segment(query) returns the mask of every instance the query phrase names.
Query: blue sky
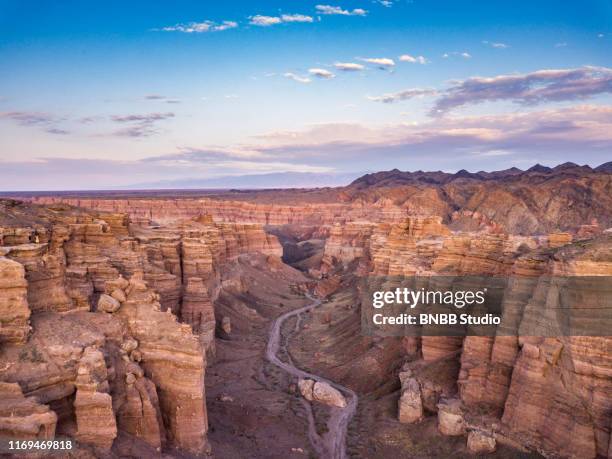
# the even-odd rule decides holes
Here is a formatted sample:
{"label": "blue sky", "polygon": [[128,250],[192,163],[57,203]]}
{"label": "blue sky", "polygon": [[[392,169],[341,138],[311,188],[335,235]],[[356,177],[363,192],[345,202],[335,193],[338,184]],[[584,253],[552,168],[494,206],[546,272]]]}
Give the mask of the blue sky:
{"label": "blue sky", "polygon": [[104,188],[160,181],[285,172],[310,172],[334,175],[397,168],[405,170],[491,170],[514,166],[527,167],[538,161],[549,166],[569,160],[594,166],[609,160],[612,143],[612,1],[557,2],[405,1],[352,0],[337,2],[314,1],[222,2],[50,2],[0,1],[0,167],[9,173],[0,189]]}

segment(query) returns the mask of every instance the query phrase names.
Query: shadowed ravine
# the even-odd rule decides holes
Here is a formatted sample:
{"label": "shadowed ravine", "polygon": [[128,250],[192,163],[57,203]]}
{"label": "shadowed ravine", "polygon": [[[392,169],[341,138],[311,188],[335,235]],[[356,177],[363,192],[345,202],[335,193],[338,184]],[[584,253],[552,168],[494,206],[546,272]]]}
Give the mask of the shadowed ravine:
{"label": "shadowed ravine", "polygon": [[313,302],[308,305],[283,314],[275,320],[270,330],[266,353],[266,358],[272,363],[297,378],[308,378],[318,381],[327,383],[343,393],[347,399],[347,406],[344,408],[330,407],[330,416],[327,424],[328,432],[320,436],[317,432],[309,401],[303,400],[308,415],[309,429],[309,440],[320,457],[338,459],[344,459],[346,455],[346,437],[348,424],[356,410],[358,399],[356,393],[349,389],[317,375],[312,374],[297,368],[290,362],[284,362],[279,359],[278,354],[282,347],[281,342],[281,331],[283,323],[288,319],[295,316],[299,319],[301,314],[315,308],[320,305],[321,301],[308,296]]}

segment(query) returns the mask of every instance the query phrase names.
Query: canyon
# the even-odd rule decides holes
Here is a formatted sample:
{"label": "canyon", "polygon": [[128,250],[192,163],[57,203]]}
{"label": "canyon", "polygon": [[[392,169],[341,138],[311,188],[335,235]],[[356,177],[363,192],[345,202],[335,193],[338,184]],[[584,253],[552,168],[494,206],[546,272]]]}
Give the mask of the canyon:
{"label": "canyon", "polygon": [[[551,276],[612,277],[612,174],[604,164],[597,169],[567,164],[552,168],[513,169],[491,173],[387,172],[366,175],[346,187],[306,190],[227,191],[183,194],[179,191],[15,193],[0,202],[0,436],[25,439],[74,438],[81,450],[95,456],[260,457],[472,457],[477,453],[499,457],[612,457],[612,338],[604,336],[534,336],[520,332],[522,324],[539,314],[541,302],[551,287],[544,280]],[[371,278],[445,276],[495,276],[530,281],[508,290],[503,300],[520,310],[512,332],[488,336],[372,337],[361,332],[362,308],[361,281]],[[333,407],[303,399],[297,382],[304,378],[327,383],[345,396],[347,405]],[[575,293],[586,302],[597,300],[586,290]]]}

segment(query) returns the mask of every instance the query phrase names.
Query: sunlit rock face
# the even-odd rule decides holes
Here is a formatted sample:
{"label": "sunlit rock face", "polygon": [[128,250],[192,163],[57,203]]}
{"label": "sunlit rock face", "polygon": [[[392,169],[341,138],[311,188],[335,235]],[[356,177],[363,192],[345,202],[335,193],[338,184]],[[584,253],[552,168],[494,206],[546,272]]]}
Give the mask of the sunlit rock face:
{"label": "sunlit rock face", "polygon": [[208,424],[204,385],[207,356],[214,356],[215,316],[213,302],[219,290],[220,273],[224,265],[245,254],[262,254],[273,264],[282,256],[282,248],[275,237],[264,232],[260,225],[248,223],[215,223],[208,217],[174,223],[162,227],[145,222],[133,223],[126,214],[93,212],[57,205],[52,209],[11,202],[2,212],[13,226],[2,226],[0,245],[0,340],[0,359],[3,363],[0,385],[8,403],[21,407],[23,418],[13,417],[4,435],[13,438],[52,438],[55,432],[76,438],[80,443],[109,451],[123,434],[138,438],[154,448],[173,447],[196,454],[208,452],[207,432]]}
{"label": "sunlit rock face", "polygon": [[29,323],[29,318],[31,313],[27,299],[27,282],[25,278],[25,271],[24,266],[17,262],[4,257],[0,257],[0,343],[14,343],[21,344],[26,342],[30,330]]}
{"label": "sunlit rock face", "polygon": [[[465,413],[445,407],[440,427],[449,435],[469,434],[469,449],[482,452],[495,450],[495,436],[532,448],[543,454],[576,457],[605,456],[609,447],[610,399],[612,372],[609,357],[612,346],[611,338],[566,336],[551,338],[500,336],[490,337],[464,337],[424,336],[418,342],[416,351],[429,371],[438,371],[442,381],[454,373],[440,364],[441,359],[457,359],[459,368],[454,381],[454,391],[434,389],[429,380],[422,378],[423,367],[414,367],[413,384],[403,383],[398,402],[398,419],[408,423],[420,417],[419,401],[428,406],[444,393],[457,399]],[[489,275],[516,278],[504,299],[507,306],[523,313],[514,319],[518,330],[522,320],[530,322],[537,313],[537,298],[545,297],[549,287],[545,279],[551,276],[612,276],[612,240],[609,234],[593,231],[588,239],[583,228],[581,237],[567,233],[555,233],[527,236],[508,233],[489,220],[476,231],[453,231],[438,218],[412,217],[398,223],[362,223],[332,227],[326,248],[325,271],[330,273],[320,284],[339,283],[329,266],[353,263],[357,260],[368,260],[370,271],[366,274],[375,276],[420,275]],[[497,433],[491,433],[489,424],[474,424],[472,412],[484,412],[495,419]],[[472,423],[470,432],[452,421],[464,417]],[[596,300],[591,291],[575,292],[587,303]]]}

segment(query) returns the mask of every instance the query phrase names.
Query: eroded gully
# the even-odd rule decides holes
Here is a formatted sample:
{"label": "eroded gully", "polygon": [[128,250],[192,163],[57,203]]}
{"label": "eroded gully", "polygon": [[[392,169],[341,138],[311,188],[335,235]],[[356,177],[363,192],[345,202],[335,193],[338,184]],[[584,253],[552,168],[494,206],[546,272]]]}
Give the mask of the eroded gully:
{"label": "eroded gully", "polygon": [[[321,382],[326,382],[341,392],[347,400],[346,408],[329,407],[330,415],[327,423],[328,431],[321,435],[317,432],[311,403],[302,398],[308,418],[308,432],[309,440],[319,456],[323,458],[342,459],[346,458],[346,441],[348,424],[355,413],[358,401],[358,397],[354,391],[318,375],[309,373],[294,366],[290,356],[287,362],[281,360],[278,356],[279,350],[286,350],[282,342],[282,326],[285,321],[295,316],[299,321],[302,314],[315,308],[321,304],[320,300],[307,296],[313,301],[306,306],[290,311],[278,317],[271,326],[266,352],[266,357],[268,361],[295,377],[312,379]],[[298,329],[299,322],[295,329]]]}

